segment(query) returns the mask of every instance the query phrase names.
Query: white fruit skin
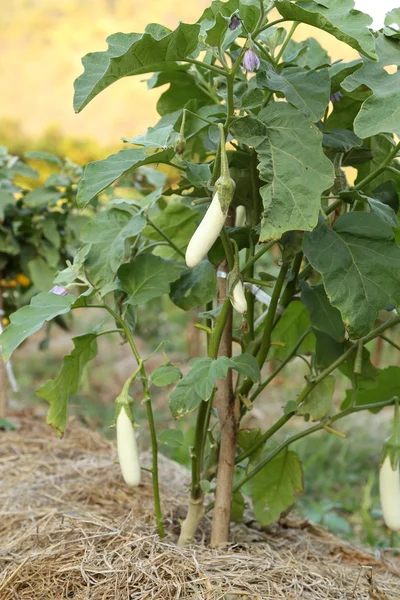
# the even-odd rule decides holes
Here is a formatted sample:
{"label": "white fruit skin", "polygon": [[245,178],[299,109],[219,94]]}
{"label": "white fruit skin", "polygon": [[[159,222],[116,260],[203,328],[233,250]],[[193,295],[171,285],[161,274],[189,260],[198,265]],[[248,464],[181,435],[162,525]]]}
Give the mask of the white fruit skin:
{"label": "white fruit skin", "polygon": [[393,531],[400,531],[400,484],[399,467],[394,472],[390,462],[390,458],[387,455],[380,469],[379,480],[381,506],[385,523],[388,528]]}
{"label": "white fruit skin", "polygon": [[118,454],[122,475],[126,484],[131,487],[136,487],[140,484],[141,478],[141,472],[139,460],[138,448],[134,428],[130,420],[123,407],[122,407],[118,416],[116,425],[117,433],[117,442]]}
{"label": "white fruit skin", "polygon": [[222,211],[217,192],[215,194],[212,201],[204,217],[192,237],[188,245],[186,252],[186,263],[189,268],[193,268],[199,264],[207,254],[218,237],[225,222],[226,215]]}
{"label": "white fruit skin", "polygon": [[235,286],[233,290],[231,303],[234,309],[238,312],[243,315],[247,310],[247,302],[245,296],[243,285],[241,281],[238,281]]}
{"label": "white fruit skin", "polygon": [[241,205],[236,208],[236,212],[235,225],[237,227],[244,227],[246,223],[246,207],[242,205]]}

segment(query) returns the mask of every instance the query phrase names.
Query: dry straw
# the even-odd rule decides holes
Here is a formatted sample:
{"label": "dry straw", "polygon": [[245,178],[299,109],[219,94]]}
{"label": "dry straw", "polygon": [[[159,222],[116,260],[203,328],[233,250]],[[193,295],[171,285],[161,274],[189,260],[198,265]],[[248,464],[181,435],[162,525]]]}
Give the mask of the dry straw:
{"label": "dry straw", "polygon": [[206,547],[210,524],[204,520],[197,547],[184,549],[175,546],[180,520],[184,515],[186,471],[166,459],[162,461],[163,499],[168,537],[160,542],[155,532],[149,477],[145,477],[142,487],[133,491],[127,489],[114,462],[115,445],[73,421],[64,440],[58,440],[41,418],[26,414],[13,420],[21,425],[16,432],[0,432],[0,600],[7,600],[151,600],[242,600],[294,600],[301,599],[394,600],[400,598],[400,562],[388,553],[377,556],[343,542],[307,522],[293,519],[263,532],[248,524],[233,529],[233,545],[219,552]]}

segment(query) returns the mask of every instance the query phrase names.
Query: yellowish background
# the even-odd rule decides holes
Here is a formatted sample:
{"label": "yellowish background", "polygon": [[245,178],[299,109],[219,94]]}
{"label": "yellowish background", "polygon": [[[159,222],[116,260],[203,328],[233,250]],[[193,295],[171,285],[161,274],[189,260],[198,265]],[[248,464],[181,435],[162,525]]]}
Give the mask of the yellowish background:
{"label": "yellowish background", "polygon": [[[158,22],[174,28],[180,20],[187,22],[195,22],[204,8],[209,5],[209,0],[184,1],[180,0],[28,0],[0,0],[0,42],[1,46],[0,69],[1,94],[0,107],[0,120],[9,119],[19,123],[23,131],[29,136],[37,137],[51,125],[57,125],[65,135],[76,137],[93,137],[99,145],[115,145],[122,136],[130,137],[143,131],[157,120],[155,105],[161,89],[148,91],[144,82],[147,76],[123,79],[110,87],[93,101],[81,114],[75,115],[72,107],[73,81],[82,72],[81,57],[87,53],[106,49],[105,38],[113,32],[141,32],[148,22]],[[355,52],[329,35],[301,24],[294,37],[298,40],[312,35],[318,38],[335,60],[341,57],[349,60],[357,56]],[[277,18],[278,14],[271,14],[272,19]]]}

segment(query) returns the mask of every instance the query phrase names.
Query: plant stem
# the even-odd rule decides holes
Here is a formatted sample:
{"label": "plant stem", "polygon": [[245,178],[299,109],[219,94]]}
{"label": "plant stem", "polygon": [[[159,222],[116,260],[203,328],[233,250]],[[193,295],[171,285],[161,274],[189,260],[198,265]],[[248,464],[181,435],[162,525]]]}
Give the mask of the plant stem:
{"label": "plant stem", "polygon": [[261,256],[263,255],[277,243],[277,240],[272,240],[272,241],[265,244],[249,261],[247,261],[242,270],[242,272],[244,272],[251,266],[258,261]]}
{"label": "plant stem", "polygon": [[385,341],[391,345],[393,347],[399,351],[400,351],[400,346],[397,344],[392,340],[386,336],[384,335],[379,336]]}
{"label": "plant stem", "polygon": [[312,328],[310,327],[304,332],[287,356],[267,379],[259,385],[250,398],[250,402],[253,403],[257,397],[269,384],[284,368],[291,360],[296,354],[305,339],[311,332]]}
{"label": "plant stem", "polygon": [[244,276],[244,281],[250,283],[251,283],[260,287],[273,287],[273,283],[269,281],[262,280],[250,277]]}
{"label": "plant stem", "polygon": [[164,529],[163,524],[159,489],[158,468],[158,445],[152,408],[148,384],[148,380],[144,364],[141,358],[129,328],[121,317],[109,306],[105,304],[95,306],[106,309],[123,328],[125,335],[140,369],[141,380],[143,389],[143,396],[145,401],[151,439],[152,451],[152,470],[153,494],[157,527],[160,537],[164,538]]}
{"label": "plant stem", "polygon": [[274,425],[263,434],[258,439],[256,443],[241,454],[236,458],[236,464],[238,464],[250,456],[259,448],[279,430],[296,414],[294,410],[291,412],[282,416]]}
{"label": "plant stem", "polygon": [[355,186],[354,186],[353,190],[359,190],[369,183],[383,172],[396,156],[400,149],[400,142],[396,144],[396,145],[381,164],[379,167],[378,167],[371,173]]}
{"label": "plant stem", "polygon": [[292,37],[295,31],[299,24],[299,22],[293,22],[293,23],[279,52],[275,59],[275,66],[277,66]]}
{"label": "plant stem", "polygon": [[194,64],[202,68],[208,69],[208,70],[216,73],[223,76],[227,73],[222,69],[214,65],[211,65],[207,63],[193,59],[186,58],[185,57],[184,62],[188,62],[192,64]]}
{"label": "plant stem", "polygon": [[183,251],[170,239],[168,235],[163,232],[148,216],[146,219],[148,224],[155,229],[164,240],[182,257],[185,259],[185,255]]}
{"label": "plant stem", "polygon": [[233,269],[234,265],[234,252],[233,250],[231,241],[228,234],[225,226],[224,226],[221,231],[220,235],[223,245],[226,257],[228,262],[229,270],[230,271]]}
{"label": "plant stem", "polygon": [[266,359],[270,347],[271,336],[274,323],[275,315],[281,293],[289,267],[289,263],[283,263],[274,287],[269,308],[264,323],[264,329],[260,348],[257,357],[257,361],[261,369]]}

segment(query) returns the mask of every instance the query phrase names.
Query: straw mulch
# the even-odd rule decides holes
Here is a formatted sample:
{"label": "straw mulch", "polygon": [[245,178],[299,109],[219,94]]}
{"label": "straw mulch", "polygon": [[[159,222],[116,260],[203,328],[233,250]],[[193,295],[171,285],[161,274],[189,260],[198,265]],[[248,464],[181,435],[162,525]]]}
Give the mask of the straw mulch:
{"label": "straw mulch", "polygon": [[308,599],[393,600],[400,598],[400,562],[387,553],[378,555],[343,542],[305,521],[291,519],[266,531],[257,530],[251,523],[234,528],[232,545],[220,552],[206,547],[210,523],[205,519],[197,547],[183,549],[175,546],[180,520],[184,515],[186,471],[165,459],[161,461],[164,512],[167,536],[162,542],[155,533],[150,478],[145,474],[143,486],[133,491],[126,489],[115,462],[115,445],[75,422],[71,423],[64,440],[58,440],[40,416],[25,414],[12,420],[20,425],[17,431],[0,433],[0,600],[113,600],[155,599],[172,600]]}

